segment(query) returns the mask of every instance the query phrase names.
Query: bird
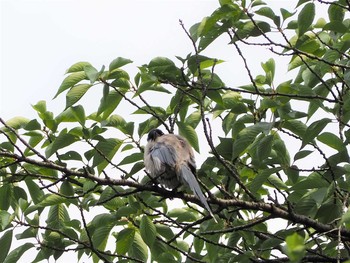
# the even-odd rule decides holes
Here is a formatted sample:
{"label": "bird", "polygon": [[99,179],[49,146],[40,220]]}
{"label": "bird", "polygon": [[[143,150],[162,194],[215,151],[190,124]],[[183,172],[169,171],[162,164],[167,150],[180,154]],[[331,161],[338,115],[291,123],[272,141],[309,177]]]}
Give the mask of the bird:
{"label": "bird", "polygon": [[152,129],[148,134],[146,147],[144,153],[144,160],[145,168],[152,178],[165,187],[173,190],[182,185],[189,187],[193,193],[200,201],[204,206],[212,217],[216,221],[211,209],[203,193],[195,176],[196,172],[196,164],[193,150],[188,141],[184,138],[178,135],[172,134],[165,134],[159,129]]}

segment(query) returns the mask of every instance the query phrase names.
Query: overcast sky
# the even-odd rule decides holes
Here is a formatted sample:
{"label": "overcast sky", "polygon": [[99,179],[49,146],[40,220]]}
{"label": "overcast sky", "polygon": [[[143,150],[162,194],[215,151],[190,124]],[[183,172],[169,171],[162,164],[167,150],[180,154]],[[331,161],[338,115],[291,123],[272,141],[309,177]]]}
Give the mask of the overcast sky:
{"label": "overcast sky", "polygon": [[[42,100],[47,100],[50,109],[61,109],[64,105],[64,95],[57,100],[51,100],[63,79],[66,69],[71,65],[79,61],[88,61],[98,68],[107,64],[118,56],[129,58],[135,62],[128,69],[132,72],[136,72],[138,66],[148,62],[156,56],[166,56],[172,59],[177,55],[185,57],[192,49],[191,44],[179,24],[181,18],[187,28],[213,12],[219,5],[217,0],[179,0],[175,1],[167,0],[150,1],[106,0],[93,1],[82,0],[1,0],[1,65],[0,116],[6,119],[16,116],[36,117],[30,105]],[[235,63],[234,50],[225,44],[229,41],[222,39],[222,45],[212,51],[217,57],[237,65],[227,77],[236,79],[243,75],[244,68]],[[272,6],[279,6],[282,1],[269,1]],[[287,6],[295,6],[296,1],[287,1]],[[258,54],[249,54],[255,56]]]}

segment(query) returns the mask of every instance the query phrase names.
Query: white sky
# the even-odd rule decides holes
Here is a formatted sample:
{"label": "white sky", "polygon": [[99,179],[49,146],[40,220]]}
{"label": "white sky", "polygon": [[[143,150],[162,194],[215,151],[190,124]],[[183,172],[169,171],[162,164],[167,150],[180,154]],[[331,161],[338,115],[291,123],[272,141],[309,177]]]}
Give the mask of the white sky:
{"label": "white sky", "polygon": [[[108,64],[115,58],[119,56],[131,59],[135,62],[127,68],[133,73],[137,70],[137,66],[147,63],[156,56],[166,56],[172,59],[177,55],[185,57],[192,49],[191,44],[180,26],[178,20],[182,19],[188,29],[192,25],[213,12],[219,5],[217,0],[157,0],[150,1],[104,0],[1,0],[1,61],[0,116],[6,120],[15,116],[36,117],[30,105],[42,100],[46,100],[50,109],[57,107],[57,113],[64,108],[64,94],[60,96],[58,100],[51,100],[64,77],[64,73],[69,66],[79,61],[87,61],[91,63],[97,68]],[[228,38],[222,40],[222,45],[211,52],[216,56],[236,65],[242,61],[236,62],[235,52],[232,47],[227,47]],[[245,75],[243,67],[235,66],[225,79],[238,79]],[[283,6],[295,6],[296,1],[269,1],[274,5],[279,6],[284,2]],[[249,55],[256,57],[257,53]]]}

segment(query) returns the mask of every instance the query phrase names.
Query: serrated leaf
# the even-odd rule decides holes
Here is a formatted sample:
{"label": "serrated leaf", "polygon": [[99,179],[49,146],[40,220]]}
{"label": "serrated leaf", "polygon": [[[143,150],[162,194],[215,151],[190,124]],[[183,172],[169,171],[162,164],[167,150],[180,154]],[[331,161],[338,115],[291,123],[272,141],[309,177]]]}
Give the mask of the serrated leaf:
{"label": "serrated leaf", "polygon": [[143,241],[139,233],[137,232],[135,232],[134,239],[131,246],[128,254],[132,257],[140,260],[144,262],[147,262],[148,256],[148,251],[147,246]]}
{"label": "serrated leaf", "polygon": [[54,97],[54,99],[61,93],[66,90],[72,87],[78,83],[79,82],[83,80],[87,77],[84,71],[78,71],[80,72],[75,72],[66,77],[63,81]]}
{"label": "serrated leaf", "polygon": [[127,228],[120,231],[117,236],[117,243],[116,250],[118,254],[126,254],[130,249],[132,245],[134,239],[135,233],[135,229],[131,228]]}
{"label": "serrated leaf", "polygon": [[298,35],[299,37],[303,35],[309,28],[311,25],[314,19],[315,15],[315,4],[313,3],[307,3],[300,12],[298,16]]}
{"label": "serrated leaf", "polygon": [[145,216],[142,216],[140,224],[140,233],[143,240],[148,246],[151,249],[156,239],[156,230],[155,226],[152,221],[148,216],[144,215]]}
{"label": "serrated leaf", "polygon": [[87,92],[92,85],[90,84],[80,84],[76,85],[69,90],[66,95],[66,109],[71,106],[73,105],[81,99],[83,95]]}
{"label": "serrated leaf", "polygon": [[194,128],[191,126],[187,124],[178,122],[177,125],[179,129],[179,134],[185,138],[186,138],[190,145],[199,153],[200,149],[199,148],[199,144],[197,134]]}

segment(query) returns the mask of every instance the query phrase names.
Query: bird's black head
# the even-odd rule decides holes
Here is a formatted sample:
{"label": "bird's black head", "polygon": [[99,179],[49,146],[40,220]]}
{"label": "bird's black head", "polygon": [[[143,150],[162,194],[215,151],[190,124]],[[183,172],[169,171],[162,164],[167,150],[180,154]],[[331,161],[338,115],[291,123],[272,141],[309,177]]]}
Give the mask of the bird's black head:
{"label": "bird's black head", "polygon": [[164,134],[161,130],[157,129],[152,129],[148,134],[147,141],[151,141],[149,140],[155,141],[157,137],[164,135]]}

